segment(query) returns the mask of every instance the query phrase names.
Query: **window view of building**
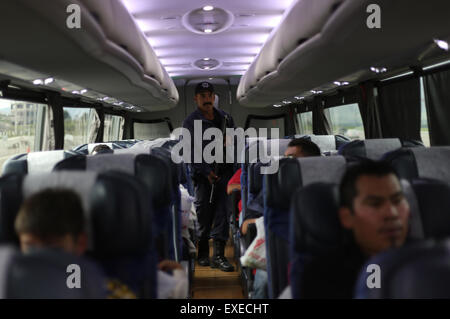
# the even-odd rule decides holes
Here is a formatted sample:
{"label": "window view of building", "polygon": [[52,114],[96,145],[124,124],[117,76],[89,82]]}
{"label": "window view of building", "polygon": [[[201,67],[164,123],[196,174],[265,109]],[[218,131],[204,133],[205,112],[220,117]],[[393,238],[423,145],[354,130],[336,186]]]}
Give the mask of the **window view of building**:
{"label": "window view of building", "polygon": [[100,124],[99,118],[95,109],[89,108],[72,108],[64,107],[64,149],[68,150],[80,145],[95,142]]}
{"label": "window view of building", "polygon": [[46,105],[4,99],[0,99],[0,166],[10,157],[23,153],[27,153],[40,150],[40,144],[39,139],[43,135],[36,131],[43,126],[37,125],[38,119],[41,115],[44,120],[44,112],[48,109]]}

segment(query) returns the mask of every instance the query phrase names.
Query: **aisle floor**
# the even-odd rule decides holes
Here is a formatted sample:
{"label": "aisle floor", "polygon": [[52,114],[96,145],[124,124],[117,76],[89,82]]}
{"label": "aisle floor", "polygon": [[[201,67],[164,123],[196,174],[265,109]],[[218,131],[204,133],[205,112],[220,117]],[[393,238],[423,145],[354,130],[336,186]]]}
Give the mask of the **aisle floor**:
{"label": "aisle floor", "polygon": [[[235,268],[235,272],[224,272],[220,270],[209,267],[204,267],[200,266],[196,263],[195,268],[192,295],[192,299],[244,299],[243,292],[240,280],[240,275],[237,269],[235,261],[233,259],[233,245],[228,241],[225,251],[225,255]],[[212,256],[212,241],[210,241],[210,256]]]}

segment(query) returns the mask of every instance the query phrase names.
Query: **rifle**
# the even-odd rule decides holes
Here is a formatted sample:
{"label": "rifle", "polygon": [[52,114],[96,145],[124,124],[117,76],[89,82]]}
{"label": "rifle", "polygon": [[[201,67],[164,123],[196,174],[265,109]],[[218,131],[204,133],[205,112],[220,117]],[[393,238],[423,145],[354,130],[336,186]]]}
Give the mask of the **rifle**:
{"label": "rifle", "polygon": [[[226,126],[228,121],[228,116],[226,113],[222,124],[222,134],[224,134],[226,130]],[[215,185],[216,181],[215,180],[212,184],[211,190],[209,203],[211,204],[213,200],[214,191],[215,189]],[[217,162],[215,164],[214,173],[217,177],[218,176],[219,170],[219,165]],[[225,136],[224,137],[225,139]]]}

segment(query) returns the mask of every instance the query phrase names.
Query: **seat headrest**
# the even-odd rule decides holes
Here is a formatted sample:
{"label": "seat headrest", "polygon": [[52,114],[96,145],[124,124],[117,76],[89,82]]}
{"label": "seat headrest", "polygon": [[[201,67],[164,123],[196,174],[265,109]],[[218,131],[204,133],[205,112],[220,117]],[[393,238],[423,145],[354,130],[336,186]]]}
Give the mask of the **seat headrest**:
{"label": "seat headrest", "polygon": [[401,141],[397,138],[388,138],[384,139],[378,139],[356,140],[342,146],[339,150],[339,154],[345,156],[366,158],[374,160],[378,160],[386,153],[402,147]]}
{"label": "seat headrest", "polygon": [[436,180],[426,179],[416,179],[411,182],[417,201],[420,213],[424,237],[426,238],[442,239],[450,236],[450,184]]}
{"label": "seat headrest", "polygon": [[[83,258],[57,250],[51,250],[41,249],[25,255],[16,255],[11,262],[8,272],[8,276],[5,297],[13,299],[91,299],[106,298],[106,281],[102,271],[93,263]],[[72,272],[74,275],[77,270],[80,274],[80,287],[75,289],[69,289],[67,285],[68,277]],[[69,268],[68,265],[75,265],[75,268]]]}
{"label": "seat headrest", "polygon": [[371,289],[367,287],[367,277],[369,273],[365,271],[367,266],[363,267],[358,279],[355,298],[382,299],[409,299],[450,298],[450,242],[436,243],[430,241],[426,241],[407,246],[382,253],[370,259],[366,264],[378,264],[381,270],[380,275],[380,281],[381,287],[377,289]]}
{"label": "seat headrest", "polygon": [[278,173],[271,175],[266,175],[267,194],[267,202],[269,206],[274,206],[284,208],[288,208],[293,194],[298,187],[305,186],[312,183],[321,182],[339,183],[346,169],[346,159],[342,156],[324,157],[318,156],[316,157],[305,157],[295,159],[291,158],[280,160]]}
{"label": "seat headrest", "polygon": [[3,170],[3,175],[11,173],[27,174],[46,172],[50,172],[57,163],[62,160],[69,157],[73,156],[78,155],[78,153],[71,151],[56,150],[56,151],[34,152],[15,156],[4,163]]}
{"label": "seat headrest", "polygon": [[244,153],[242,159],[244,163],[253,163],[261,161],[261,159],[265,159],[278,156],[283,156],[287,148],[289,143],[293,139],[276,139],[256,138],[248,139],[248,143],[243,151]]}
{"label": "seat headrest", "polygon": [[142,141],[135,143],[131,148],[130,146],[130,150],[143,151],[141,152],[149,153],[151,149],[157,147],[161,147],[172,139],[169,138],[160,138],[153,140],[149,141],[149,140]]}
{"label": "seat headrest", "polygon": [[156,208],[170,204],[171,181],[169,168],[167,163],[156,156],[145,154],[123,153],[119,154],[100,154],[92,156],[79,155],[64,160],[58,163],[55,167],[54,171],[69,170],[84,170],[98,172],[102,172],[111,170],[120,171],[133,175],[140,179],[147,187]]}
{"label": "seat headrest", "polygon": [[384,158],[387,161],[395,168],[400,177],[410,180],[416,178],[428,178],[437,179],[450,184],[450,147],[432,147],[428,148],[416,147],[412,148],[403,149],[386,154]]}
{"label": "seat headrest", "polygon": [[296,252],[306,252],[312,254],[322,254],[331,252],[342,244],[343,232],[338,216],[339,202],[338,185],[329,183],[314,183],[297,190],[292,199],[291,206],[291,241]]}
{"label": "seat headrest", "polygon": [[74,191],[80,197],[86,217],[89,242],[89,250],[97,255],[108,256],[124,256],[140,254],[148,251],[151,237],[151,212],[144,184],[132,176],[121,172],[107,172],[98,174],[94,172],[65,171],[27,175],[11,174],[0,179],[0,231],[0,242],[18,242],[14,229],[14,222],[20,206],[25,199],[38,192],[48,188],[67,189]]}

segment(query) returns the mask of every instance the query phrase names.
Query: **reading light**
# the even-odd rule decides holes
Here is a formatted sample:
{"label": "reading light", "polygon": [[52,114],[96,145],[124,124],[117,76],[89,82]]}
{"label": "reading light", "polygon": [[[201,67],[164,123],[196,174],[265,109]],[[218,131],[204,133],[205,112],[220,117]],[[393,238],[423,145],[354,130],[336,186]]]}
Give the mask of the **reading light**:
{"label": "reading light", "polygon": [[449,49],[449,47],[448,42],[444,41],[445,40],[434,39],[434,41],[437,45],[437,46],[443,50],[448,51]]}
{"label": "reading light", "polygon": [[52,77],[45,79],[44,84],[47,85],[52,83],[53,81],[54,83],[54,78],[50,78]]}
{"label": "reading light", "polygon": [[84,94],[88,92],[88,90],[86,89],[84,89],[80,91],[80,94]]}
{"label": "reading light", "polygon": [[274,104],[276,105],[272,105],[277,108],[282,107],[282,105],[278,104]]}
{"label": "reading light", "polygon": [[209,58],[203,58],[203,61],[209,61],[211,59]]}
{"label": "reading light", "polygon": [[37,79],[33,81],[33,84],[36,85],[42,85],[44,83],[41,79]]}
{"label": "reading light", "polygon": [[208,29],[210,28],[206,29],[203,31],[206,33],[212,33],[212,29]]}
{"label": "reading light", "polygon": [[208,6],[204,6],[203,9],[205,11],[210,11],[214,10],[214,7],[210,5],[206,5]]}

